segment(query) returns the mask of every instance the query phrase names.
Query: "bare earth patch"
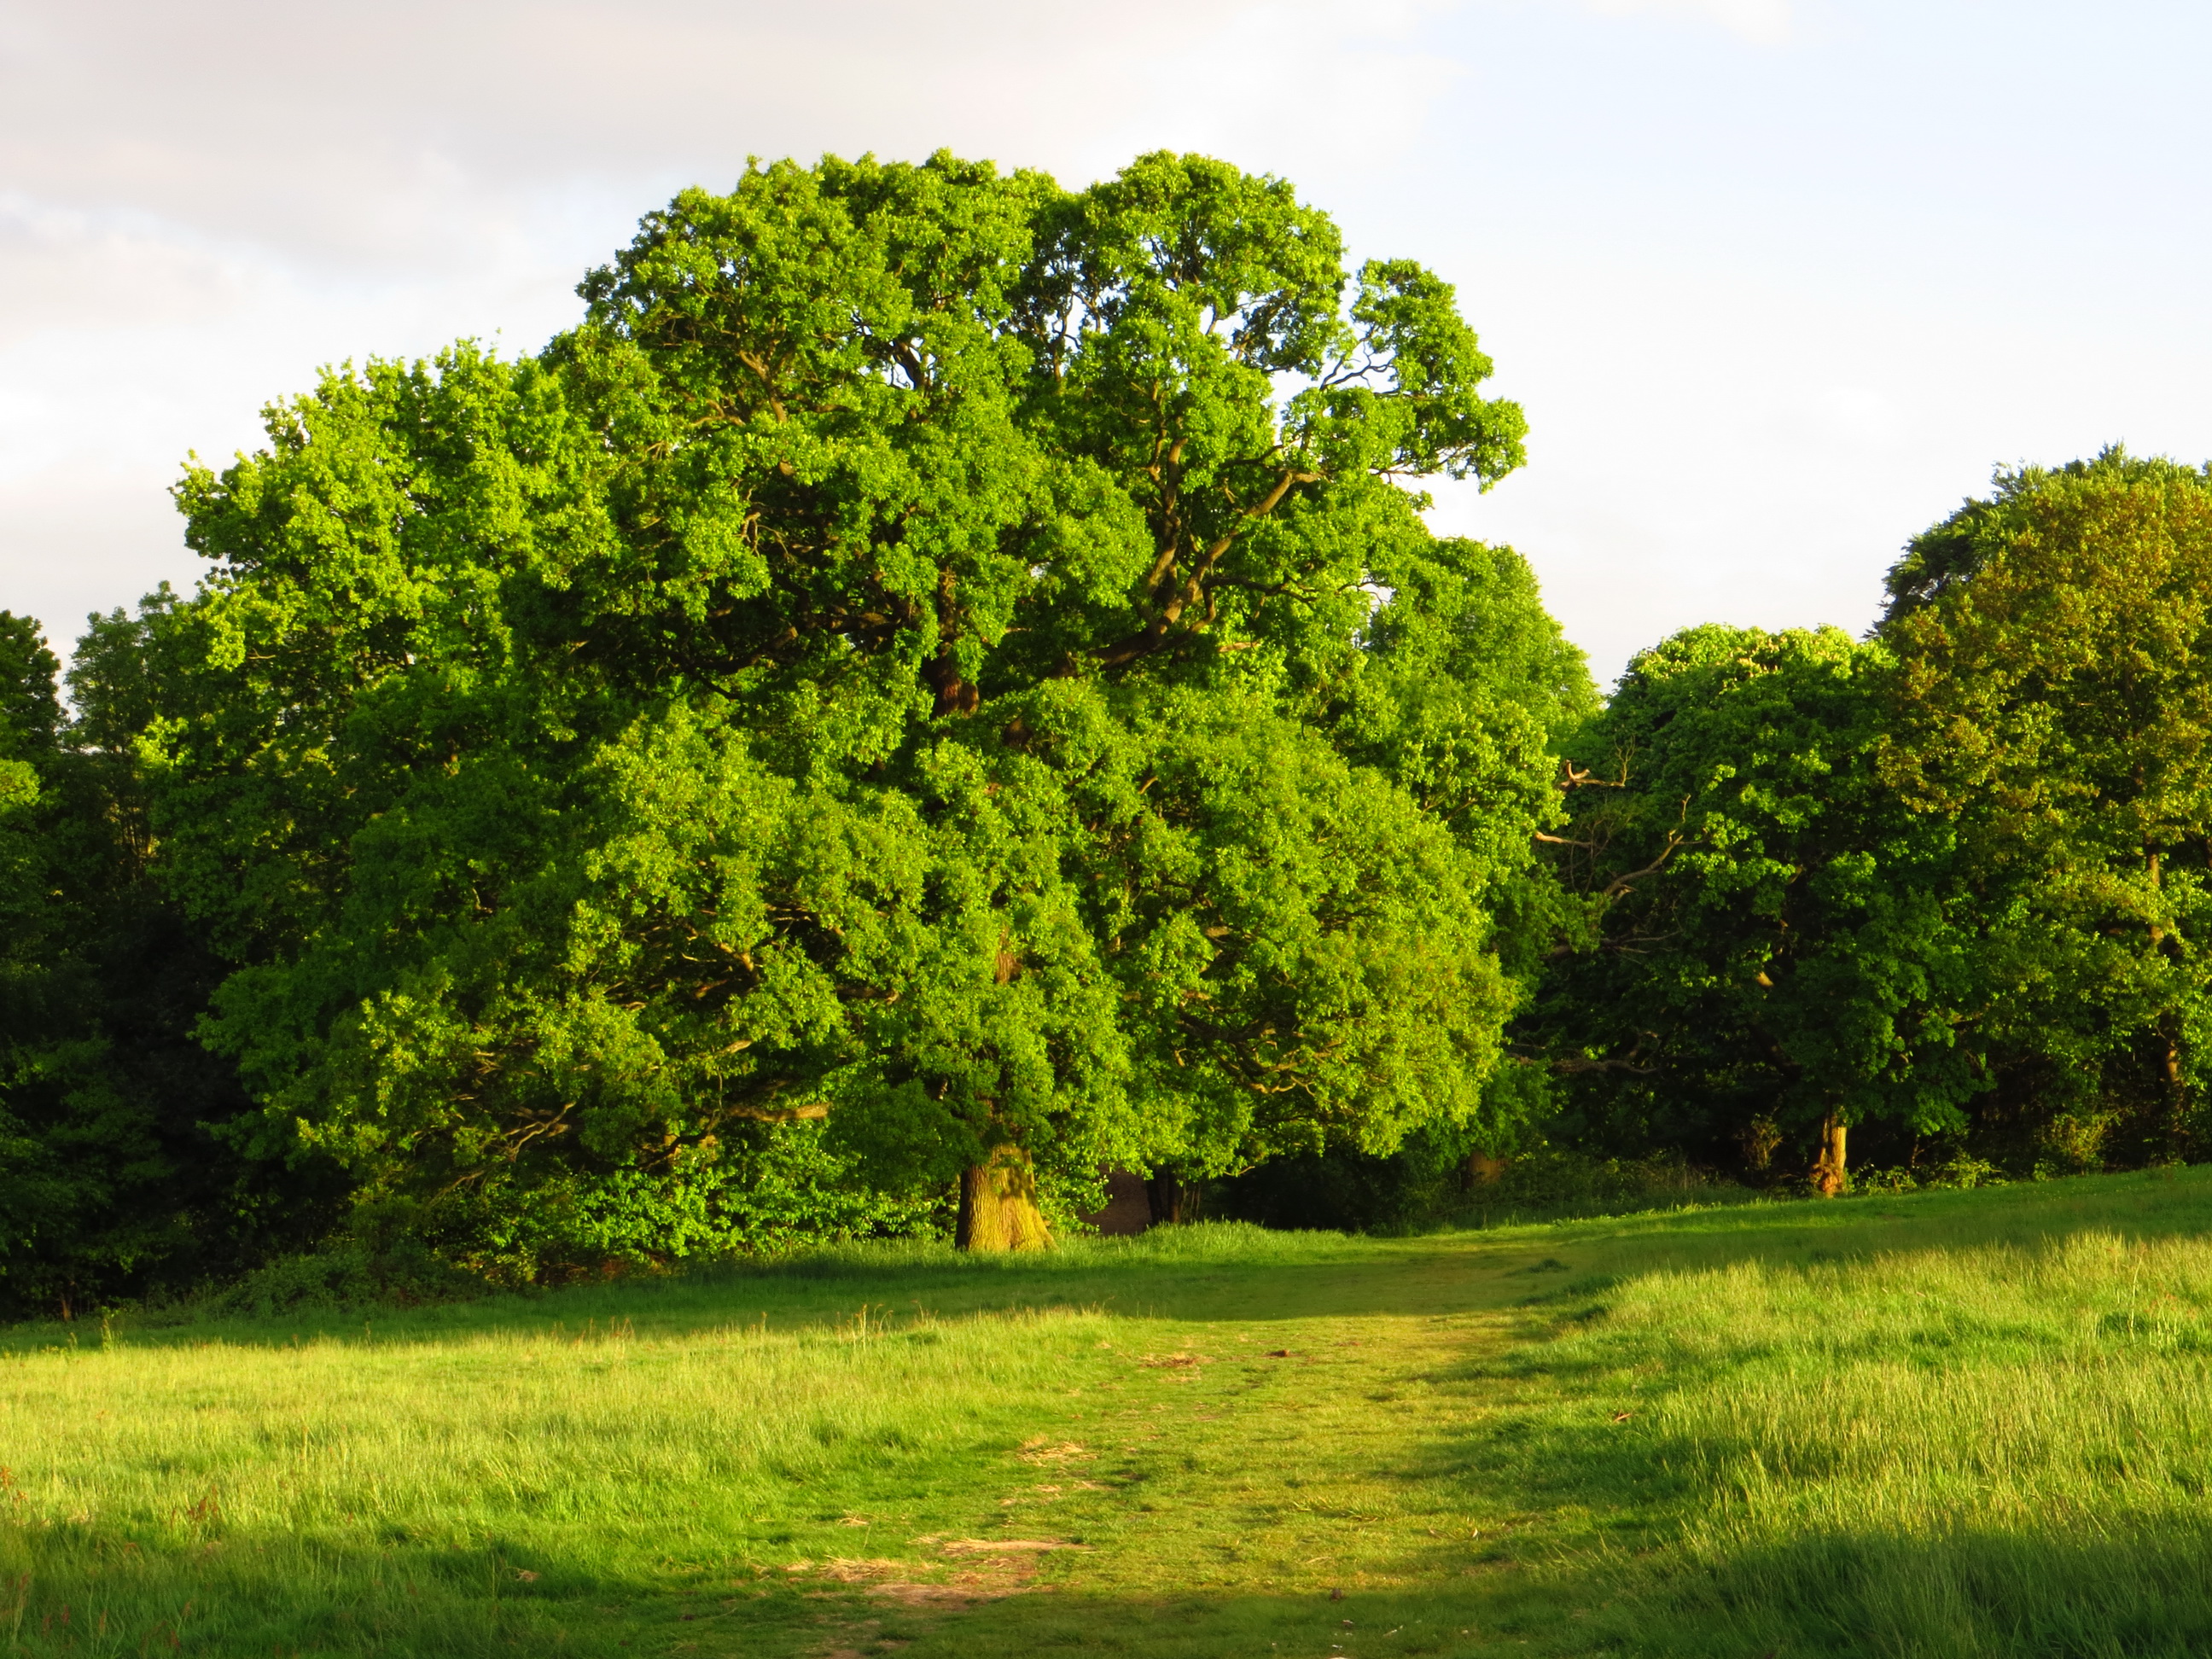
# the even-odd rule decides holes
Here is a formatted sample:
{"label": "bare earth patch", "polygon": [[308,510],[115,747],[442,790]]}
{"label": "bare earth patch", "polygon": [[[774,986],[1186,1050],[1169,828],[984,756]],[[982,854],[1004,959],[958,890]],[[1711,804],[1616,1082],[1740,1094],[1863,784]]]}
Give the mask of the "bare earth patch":
{"label": "bare earth patch", "polygon": [[1070,1463],[1094,1461],[1097,1454],[1079,1443],[1069,1441],[1054,1443],[1045,1437],[1029,1440],[1017,1455],[1021,1462],[1037,1467],[1063,1467]]}
{"label": "bare earth patch", "polygon": [[[884,1559],[837,1559],[823,1563],[800,1562],[784,1568],[785,1572],[816,1574],[823,1581],[865,1589],[867,1595],[908,1607],[929,1607],[952,1611],[1032,1589],[1042,1555],[1054,1551],[1085,1547],[1056,1539],[970,1539],[951,1540],[936,1545],[940,1553],[952,1559],[944,1563]],[[946,1573],[942,1579],[924,1579],[922,1574]]]}

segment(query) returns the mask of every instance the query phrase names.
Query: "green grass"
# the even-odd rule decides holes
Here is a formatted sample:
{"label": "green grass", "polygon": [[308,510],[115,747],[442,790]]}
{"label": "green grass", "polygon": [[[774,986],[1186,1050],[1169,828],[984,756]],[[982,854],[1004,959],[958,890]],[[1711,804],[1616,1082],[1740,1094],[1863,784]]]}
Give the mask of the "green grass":
{"label": "green grass", "polygon": [[18,1328],[0,1334],[0,1644],[23,1654],[971,1656],[1678,1655],[2188,1655],[2212,1649],[2212,1170],[1819,1203],[1758,1205],[1391,1241],[1203,1227],[994,1262],[913,1248],[830,1251],[769,1268],[403,1313],[240,1322]]}

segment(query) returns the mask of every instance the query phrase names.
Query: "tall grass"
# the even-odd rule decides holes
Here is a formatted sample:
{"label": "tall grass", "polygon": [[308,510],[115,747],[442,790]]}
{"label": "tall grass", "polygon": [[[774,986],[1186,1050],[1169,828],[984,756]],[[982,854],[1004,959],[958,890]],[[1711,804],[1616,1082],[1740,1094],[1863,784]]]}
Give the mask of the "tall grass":
{"label": "tall grass", "polygon": [[2212,1244],[2196,1237],[2142,1240],[2094,1230],[2037,1244],[1908,1250],[1841,1263],[1745,1263],[1586,1287],[1570,1328],[1541,1359],[1593,1405],[1612,1406],[1558,1436],[1559,1471],[1627,1492],[1667,1491],[1679,1531],[1634,1615],[1614,1627],[1634,1650],[1725,1652],[1727,1640],[1754,1637],[1790,1651],[1912,1655],[2203,1653],[2212,1638]]}
{"label": "tall grass", "polygon": [[1064,1377],[1066,1349],[1097,1340],[1099,1318],[1068,1310],[890,1325],[858,1308],[844,1326],[781,1330],[738,1325],[647,1338],[625,1322],[439,1341],[316,1338],[293,1346],[229,1341],[25,1354],[0,1365],[0,1456],[11,1524],[0,1530],[0,1577],[17,1585],[20,1608],[49,1642],[74,1585],[68,1628],[82,1635],[89,1620],[134,1644],[167,1626],[220,1652],[325,1646],[334,1651],[505,1651],[509,1638],[552,1638],[602,1601],[635,1593],[672,1561],[741,1572],[744,1543],[774,1544],[752,1524],[800,1511],[824,1522],[882,1494],[887,1475],[960,1486],[959,1463],[1014,1403]]}

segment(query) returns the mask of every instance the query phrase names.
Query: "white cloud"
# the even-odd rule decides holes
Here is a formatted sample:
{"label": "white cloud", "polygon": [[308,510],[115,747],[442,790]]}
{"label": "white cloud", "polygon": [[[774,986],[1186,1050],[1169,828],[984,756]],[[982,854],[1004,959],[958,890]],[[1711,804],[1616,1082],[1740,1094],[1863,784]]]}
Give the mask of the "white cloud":
{"label": "white cloud", "polygon": [[[749,154],[925,154],[940,145],[1061,168],[1094,152],[1100,134],[1213,110],[1269,125],[1262,83],[1285,70],[1316,84],[1332,64],[1375,65],[1375,55],[1345,49],[1403,27],[1419,9],[1401,3],[1376,11],[1340,1],[1264,8],[1249,0],[1127,0],[1105,27],[1093,13],[1004,0],[951,0],[927,8],[865,0],[819,0],[810,7],[708,0],[490,0],[474,5],[400,0],[366,9],[249,0],[185,9],[135,0],[80,0],[68,7],[5,0],[0,23],[0,177],[41,200],[127,204],[222,235],[324,252],[353,270],[440,262],[532,191],[585,181],[728,184]],[[1338,100],[1371,112],[1393,101],[1386,87],[1337,86]],[[1281,100],[1271,125],[1304,131],[1308,112]]]}
{"label": "white cloud", "polygon": [[1762,45],[1781,45],[1791,39],[1796,21],[1791,0],[1587,0],[1594,10],[1608,16],[1650,15],[1682,18],[1711,24],[1747,40]]}
{"label": "white cloud", "polygon": [[143,214],[92,211],[39,202],[19,193],[0,193],[0,291],[8,301],[0,315],[0,349],[31,333],[59,329],[184,322],[221,314],[244,302],[252,283],[239,259]]}
{"label": "white cloud", "polygon": [[1103,173],[1139,151],[1162,148],[1202,151],[1295,179],[1308,198],[1328,204],[1332,183],[1343,189],[1409,152],[1422,137],[1434,110],[1465,73],[1460,63],[1418,45],[1417,30],[1424,21],[1457,8],[1443,3],[1346,4],[1339,0],[1279,0],[1244,9],[1202,32],[1185,31],[1185,50],[1145,66],[1132,77],[1132,106],[1086,145],[1081,173]]}

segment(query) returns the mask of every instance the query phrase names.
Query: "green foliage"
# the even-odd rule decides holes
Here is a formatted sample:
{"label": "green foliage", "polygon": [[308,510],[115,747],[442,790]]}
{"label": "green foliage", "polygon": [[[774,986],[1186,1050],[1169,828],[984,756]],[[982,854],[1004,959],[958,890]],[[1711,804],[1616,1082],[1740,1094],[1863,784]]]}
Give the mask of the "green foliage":
{"label": "green foliage", "polygon": [[[60,708],[55,688],[58,663],[30,620],[0,612],[0,1041],[5,1043],[0,1152],[11,1177],[0,1190],[0,1261],[58,1265],[83,1252],[86,1212],[112,1219],[114,1195],[108,1179],[117,1163],[129,1171],[131,1152],[145,1152],[125,1138],[114,1163],[98,1156],[112,1113],[100,1087],[98,1039],[82,1020],[83,966],[70,948],[74,916],[58,902],[64,848],[57,845]],[[126,1256],[137,1241],[118,1242]]]}
{"label": "green foliage", "polygon": [[1894,710],[1882,750],[1883,770],[1906,804],[1923,814],[1954,822],[1972,886],[1980,1014],[1975,1033],[1997,1083],[1994,1127],[2008,1130],[2013,1161],[2064,1170],[2150,1158],[2203,1155],[2208,1132],[2200,1107],[2212,1062],[2212,973],[2201,939],[2212,925],[2208,880],[2212,795],[2206,763],[2212,736],[2212,485],[2202,471],[2109,450],[2093,461],[2003,475],[1991,500],[1971,504],[1916,543],[1891,579],[1898,599],[1883,635],[1899,662]]}
{"label": "green foliage", "polygon": [[1956,1040],[1975,988],[1969,934],[1958,924],[1958,850],[1947,819],[1910,811],[1880,775],[1892,660],[1882,645],[1855,643],[1836,630],[1780,635],[1708,626],[1684,632],[1635,659],[1605,712],[1574,740],[1581,764],[1568,770],[1573,827],[1553,843],[1563,884],[1582,903],[1582,922],[1528,1027],[1572,1086],[1570,1127],[1628,1154],[1670,1145],[1765,1167],[1782,1141],[1796,1142],[1822,1121],[1892,1122],[1922,1133],[1963,1128],[1966,1106],[1984,1085],[1972,1051]]}
{"label": "green foliage", "polygon": [[193,463],[175,491],[206,580],[92,622],[63,708],[35,627],[0,620],[0,1280],[19,1304],[161,1289],[267,1259],[396,1261],[402,1243],[482,1283],[545,1283],[830,1238],[912,1237],[943,1229],[963,1173],[997,1169],[1062,1224],[1096,1204],[1110,1166],[1218,1182],[1270,1218],[1403,1226],[1451,1212],[1470,1170],[1512,1154],[1522,1182],[1612,1188],[1735,1164],[1779,1182],[1817,1132],[1830,1187],[1848,1127],[1899,1187],[1938,1168],[2057,1174],[2203,1151],[2212,990],[2197,942],[2212,899],[2212,491],[2205,473],[2124,455],[2013,474],[1906,549],[1879,637],[1700,627],[1642,653],[1603,707],[1517,554],[1428,532],[1425,478],[1498,479],[1522,459],[1521,411],[1481,393],[1491,368],[1446,283],[1405,260],[1347,268],[1336,227],[1279,179],[1160,153],[1085,191],[956,159],[752,165],[731,192],[684,191],[580,286],[584,319],[537,356],[511,362],[465,341],[427,362],[349,365],[266,412],[267,445],[221,471]]}
{"label": "green foliage", "polygon": [[1892,1128],[1879,1152],[1906,1173],[1945,1164],[2046,1176],[2202,1154],[2211,983],[2197,938],[2206,928],[2212,801],[2204,781],[2212,703],[2212,487],[2203,471],[2112,451],[2087,463],[2000,474],[1996,489],[1915,540],[1890,576],[1891,605],[1878,640],[1695,629],[1638,658],[1604,713],[1571,740],[1573,828],[1553,843],[1568,908],[1563,960],[1522,1033],[1569,1080],[1571,1108],[1561,1130],[1623,1153],[1668,1145],[1762,1168],[1817,1121]]}
{"label": "green foliage", "polygon": [[146,877],[148,843],[136,757],[113,739],[112,701],[126,690],[108,674],[129,653],[113,647],[132,626],[118,618],[98,619],[71,674],[76,717],[65,719],[56,690],[57,661],[29,621],[0,612],[0,1307],[16,1313],[95,1304],[121,1292],[179,1286],[203,1274],[227,1273],[317,1222],[329,1186],[309,1167],[279,1186],[222,1143],[216,1129],[248,1109],[231,1071],[191,1041],[216,970],[201,941]]}
{"label": "green foliage", "polygon": [[1060,1207],[1085,1203],[1105,1164],[1205,1173],[1336,1143],[1384,1152],[1420,1125],[1474,1123],[1528,965],[1502,961],[1498,920],[1526,901],[1528,831],[1552,814],[1547,742],[1589,705],[1588,679],[1513,554],[1429,537],[1408,478],[1495,478],[1520,461],[1521,415],[1476,390],[1490,369],[1443,283],[1404,261],[1345,271],[1335,228],[1281,181],[1161,154],[1083,193],[957,160],[756,167],[728,196],[685,191],[581,287],[587,319],[538,359],[509,364],[464,343],[430,362],[342,370],[268,414],[268,447],[179,486],[191,543],[213,567],[196,598],[149,606],[129,646],[151,701],[117,717],[148,760],[165,883],[229,963],[204,1031],[261,1103],[249,1152],[341,1166],[366,1206],[403,1206],[451,1254],[510,1277],[924,1224],[959,1170],[1018,1147]]}

